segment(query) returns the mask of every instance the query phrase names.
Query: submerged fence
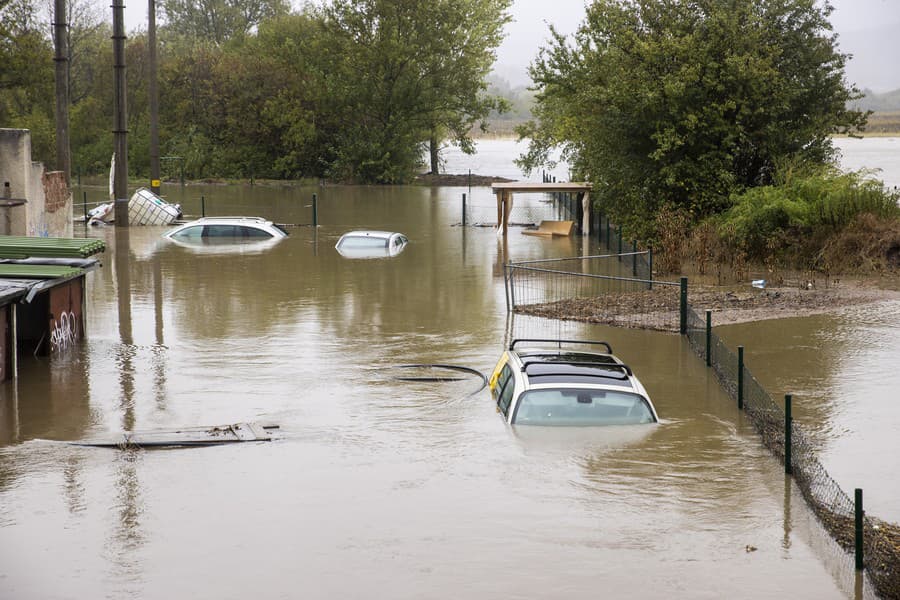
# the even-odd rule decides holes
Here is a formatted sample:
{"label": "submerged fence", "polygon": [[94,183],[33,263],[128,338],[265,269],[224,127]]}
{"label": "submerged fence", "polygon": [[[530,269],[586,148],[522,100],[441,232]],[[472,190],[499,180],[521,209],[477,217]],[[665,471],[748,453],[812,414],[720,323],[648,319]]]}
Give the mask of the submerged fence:
{"label": "submerged fence", "polygon": [[900,526],[865,515],[862,505],[862,490],[856,490],[852,499],[827,472],[816,455],[813,443],[802,427],[792,420],[790,396],[785,396],[783,406],[774,400],[745,364],[743,346],[733,351],[713,332],[710,311],[703,318],[689,304],[686,277],[678,283],[653,280],[652,251],[638,251],[634,242],[628,248],[621,231],[599,212],[595,214],[593,226],[601,242],[615,254],[511,263],[506,265],[507,309],[513,312],[566,320],[575,320],[619,326],[678,331],[686,336],[690,345],[714,372],[718,381],[754,425],[764,444],[785,466],[785,473],[792,476],[802,494],[824,528],[841,547],[854,553],[857,570],[864,569],[879,597],[900,599]]}
{"label": "submerged fence", "polygon": [[704,359],[728,394],[745,413],[760,435],[765,446],[784,464],[786,473],[792,476],[808,504],[826,530],[845,549],[855,553],[857,569],[865,568],[877,593],[884,598],[900,598],[900,527],[865,515],[862,509],[862,491],[857,489],[852,499],[827,472],[817,457],[812,442],[802,427],[793,421],[791,414],[791,396],[785,396],[784,408],[776,402],[749,370],[744,361],[744,347],[738,346],[736,354],[712,331],[711,312],[706,310],[706,319],[702,318],[689,306],[686,333],[690,346]]}

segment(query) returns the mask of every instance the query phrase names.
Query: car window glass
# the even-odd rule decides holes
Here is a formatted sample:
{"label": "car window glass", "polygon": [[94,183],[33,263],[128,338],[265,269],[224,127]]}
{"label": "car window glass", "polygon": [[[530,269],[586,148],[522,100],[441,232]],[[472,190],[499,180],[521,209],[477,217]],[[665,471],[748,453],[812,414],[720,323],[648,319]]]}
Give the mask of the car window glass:
{"label": "car window glass", "polygon": [[171,237],[175,238],[184,239],[198,239],[201,237],[203,230],[203,226],[193,226],[191,227],[187,227],[177,232],[173,233]]}
{"label": "car window glass", "polygon": [[263,230],[254,227],[242,226],[240,229],[240,236],[248,238],[265,238],[272,237],[271,234]]}
{"label": "car window glass", "polygon": [[507,363],[502,369],[497,381],[498,396],[497,400],[498,406],[503,414],[507,414],[511,399],[513,395],[515,385],[511,367]]}
{"label": "car window glass", "polygon": [[387,240],[383,238],[372,237],[368,236],[346,236],[340,242],[340,247],[348,249],[374,249],[387,248]]}
{"label": "car window glass", "polygon": [[655,419],[647,401],[641,395],[617,390],[608,390],[560,388],[533,390],[523,393],[517,405],[515,423],[526,425],[606,425],[652,423]]}
{"label": "car window glass", "polygon": [[507,415],[509,408],[515,389],[514,381],[511,378],[504,387],[500,395],[498,406],[503,414]]}
{"label": "car window glass", "polygon": [[511,369],[507,363],[503,365],[492,388],[493,399],[497,401],[511,373]]}

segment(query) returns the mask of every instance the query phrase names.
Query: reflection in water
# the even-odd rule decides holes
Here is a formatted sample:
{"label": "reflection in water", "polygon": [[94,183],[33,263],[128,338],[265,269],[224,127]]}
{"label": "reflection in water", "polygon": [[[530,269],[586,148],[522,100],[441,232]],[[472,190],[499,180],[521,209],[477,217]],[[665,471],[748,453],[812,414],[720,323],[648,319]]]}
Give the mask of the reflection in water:
{"label": "reflection in water", "polygon": [[165,411],[167,394],[166,383],[166,374],[168,367],[166,356],[167,356],[164,337],[164,313],[163,306],[164,300],[162,272],[159,257],[155,256],[152,260],[153,274],[154,307],[155,327],[155,344],[152,350],[153,358],[154,387],[156,399],[156,406],[158,410]]}
{"label": "reflection in water", "polygon": [[792,519],[791,517],[792,481],[790,477],[786,476],[784,486],[784,538],[782,544],[783,549],[787,551],[790,550],[791,544]]}
{"label": "reflection in water", "polygon": [[118,587],[116,591],[119,596],[137,596],[142,582],[142,570],[138,552],[144,544],[144,534],[141,523],[141,518],[144,511],[140,482],[137,472],[142,460],[142,450],[119,450],[115,460],[116,472],[115,479],[117,516],[111,538],[106,550],[111,564],[114,568],[111,574]]}
{"label": "reflection in water", "polygon": [[65,483],[65,494],[67,507],[70,513],[74,514],[82,512],[86,509],[85,492],[84,484],[82,480],[83,474],[83,465],[80,457],[75,454],[66,460],[63,469],[63,475]]}
{"label": "reflection in water", "polygon": [[900,336],[900,302],[884,302],[877,304],[844,309],[835,314],[719,327],[717,331],[732,348],[744,343],[748,369],[777,400],[785,393],[793,393],[793,418],[808,435],[824,467],[847,493],[859,486],[867,491],[867,513],[895,522],[900,521],[900,505],[895,500],[900,494],[900,480],[893,476],[900,466],[900,456],[895,451],[895,441],[900,438],[900,413],[897,409],[896,391],[900,383],[900,372],[896,368]]}
{"label": "reflection in water", "polygon": [[[155,248],[160,228],[130,228],[128,250],[110,243],[112,255],[89,279],[89,338],[51,386],[51,365],[26,361],[18,411],[23,438],[76,439],[126,429],[160,429],[260,420],[281,424],[279,441],[214,449],[100,453],[60,445],[43,457],[33,442],[0,448],[0,587],[25,600],[57,596],[62,588],[75,597],[239,597],[258,593],[261,580],[269,595],[291,597],[302,580],[304,598],[382,596],[404,598],[596,597],[599,584],[614,594],[648,597],[846,597],[853,575],[837,575],[802,521],[810,516],[801,500],[786,501],[782,468],[765,450],[710,374],[680,336],[523,317],[505,318],[504,263],[584,252],[584,239],[543,240],[514,230],[499,240],[493,228],[458,228],[460,190],[335,187],[304,189],[221,186],[207,204],[210,214],[255,214],[261,206],[277,222],[307,222],[309,193],[320,192],[320,228],[300,228],[264,254],[193,254],[175,246]],[[512,428],[505,424],[486,392],[471,396],[475,381],[398,381],[384,368],[410,363],[450,363],[489,372],[511,337],[559,337],[605,340],[639,374],[662,418],[659,426],[566,432]],[[413,241],[405,253],[388,261],[346,261],[333,248],[341,233],[357,228],[405,231]],[[57,580],[37,576],[41,564],[66,564]],[[166,199],[193,211],[190,186]],[[497,573],[513,573],[498,584]]]}

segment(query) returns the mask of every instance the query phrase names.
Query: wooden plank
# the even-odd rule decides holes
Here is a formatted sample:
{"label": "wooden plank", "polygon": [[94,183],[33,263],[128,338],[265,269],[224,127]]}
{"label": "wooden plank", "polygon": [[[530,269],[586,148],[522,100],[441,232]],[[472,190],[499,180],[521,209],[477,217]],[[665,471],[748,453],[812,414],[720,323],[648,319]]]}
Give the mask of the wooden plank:
{"label": "wooden plank", "polygon": [[574,221],[541,221],[537,229],[526,229],[521,232],[524,234],[542,236],[570,236],[574,225]]}
{"label": "wooden plank", "polygon": [[233,443],[257,441],[269,441],[273,438],[267,429],[277,429],[278,425],[269,425],[263,426],[253,423],[236,423],[238,424],[207,427],[182,428],[171,430],[140,431],[126,432],[111,440],[73,442],[74,445],[97,447],[115,447],[128,448],[194,446],[207,446]]}

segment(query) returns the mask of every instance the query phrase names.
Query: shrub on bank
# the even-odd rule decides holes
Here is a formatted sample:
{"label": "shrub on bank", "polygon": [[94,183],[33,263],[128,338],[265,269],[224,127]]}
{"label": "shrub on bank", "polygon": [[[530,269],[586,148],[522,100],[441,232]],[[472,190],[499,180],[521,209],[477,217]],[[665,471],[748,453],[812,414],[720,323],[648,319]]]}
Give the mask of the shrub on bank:
{"label": "shrub on bank", "polygon": [[[744,253],[749,260],[770,264],[782,263],[795,268],[809,268],[828,272],[847,271],[880,271],[890,266],[891,249],[896,242],[890,232],[900,231],[900,194],[887,190],[881,182],[870,177],[867,172],[845,173],[830,172],[788,178],[779,185],[754,188],[732,198],[733,207],[718,217],[718,231],[729,251]],[[858,251],[848,252],[852,247]]]}
{"label": "shrub on bank", "polygon": [[[777,266],[794,269],[811,269],[824,272],[877,272],[900,267],[900,192],[888,190],[868,172],[841,173],[833,169],[819,173],[795,175],[788,172],[774,185],[751,188],[730,198],[731,207],[723,213],[710,217],[691,227],[684,227],[688,219],[671,211],[661,211],[656,220],[659,246],[663,255],[660,265],[674,267],[683,258],[691,259],[703,274],[712,263],[721,271],[725,265],[739,278],[749,263],[761,264],[773,271]],[[677,230],[688,231],[687,235],[672,237]]]}

